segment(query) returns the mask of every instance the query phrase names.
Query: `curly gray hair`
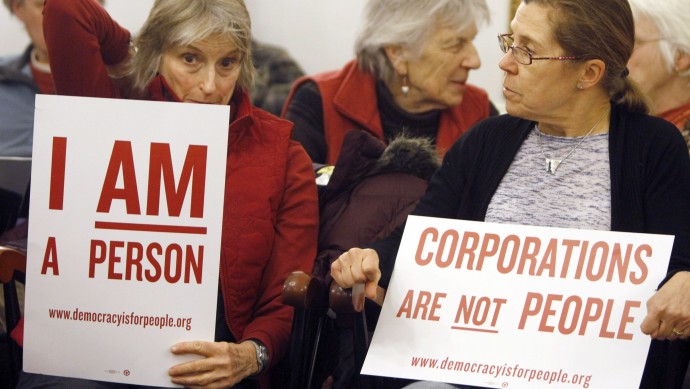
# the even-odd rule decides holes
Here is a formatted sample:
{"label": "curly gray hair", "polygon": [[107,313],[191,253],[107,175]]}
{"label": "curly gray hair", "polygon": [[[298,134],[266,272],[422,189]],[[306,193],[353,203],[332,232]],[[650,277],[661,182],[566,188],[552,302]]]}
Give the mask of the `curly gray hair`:
{"label": "curly gray hair", "polygon": [[405,48],[414,55],[420,55],[433,32],[442,27],[452,27],[460,31],[474,24],[478,25],[489,21],[489,11],[485,0],[369,0],[365,8],[363,21],[355,43],[355,50],[361,70],[371,73],[376,77],[385,81],[391,81],[395,75],[393,67],[385,53],[385,46],[398,45]]}
{"label": "curly gray hair", "polygon": [[[675,72],[674,64],[677,53],[690,54],[690,23],[687,22],[688,15],[690,15],[690,1],[684,0],[629,0],[630,5],[634,15],[643,15],[649,19],[657,28],[662,39],[658,43],[664,62],[669,72]],[[690,69],[689,69],[678,74],[682,77],[690,77]]]}

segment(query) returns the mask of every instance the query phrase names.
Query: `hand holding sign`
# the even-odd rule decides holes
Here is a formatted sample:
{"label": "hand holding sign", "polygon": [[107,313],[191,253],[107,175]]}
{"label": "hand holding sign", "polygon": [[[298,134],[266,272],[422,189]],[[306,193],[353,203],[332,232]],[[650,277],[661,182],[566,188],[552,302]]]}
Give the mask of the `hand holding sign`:
{"label": "hand holding sign", "polygon": [[[37,96],[30,219],[41,223],[29,223],[27,286],[25,318],[24,372],[159,386],[170,385],[167,369],[176,364],[198,358],[194,355],[174,355],[169,352],[171,344],[199,339],[213,340],[219,275],[221,231],[229,108],[222,106],[51,96]],[[45,344],[52,345],[53,352],[45,353]],[[46,332],[44,328],[52,328],[60,337]],[[189,128],[197,126],[200,130],[190,133]],[[207,170],[206,166],[222,167]]]}
{"label": "hand holding sign", "polygon": [[687,339],[690,335],[690,272],[680,272],[676,274],[658,290],[659,291],[647,301],[647,308],[648,312],[640,327],[643,333],[647,334],[656,339],[663,340]]}
{"label": "hand holding sign", "polygon": [[169,371],[173,383],[187,387],[230,387],[236,384],[244,378],[256,372],[258,368],[255,355],[255,348],[250,342],[246,341],[240,344],[220,342],[211,342],[195,341],[193,342],[181,342],[172,347],[172,352],[177,355],[192,354],[201,356],[205,358],[180,364],[172,367]]}
{"label": "hand holding sign", "polygon": [[[665,274],[674,237],[660,235],[499,224],[409,216],[398,251],[395,267],[362,373],[412,379],[466,384],[484,387],[543,388],[566,383],[592,388],[638,387],[651,339],[637,330],[645,314],[643,305]],[[380,278],[378,255],[368,250],[351,249],[332,264],[332,276],[344,287],[365,281],[367,288],[375,287]],[[669,308],[663,301],[673,301],[659,291],[659,306]],[[683,276],[667,286],[670,292],[679,293],[673,286],[683,280]],[[538,346],[542,352],[538,355],[528,352]]]}

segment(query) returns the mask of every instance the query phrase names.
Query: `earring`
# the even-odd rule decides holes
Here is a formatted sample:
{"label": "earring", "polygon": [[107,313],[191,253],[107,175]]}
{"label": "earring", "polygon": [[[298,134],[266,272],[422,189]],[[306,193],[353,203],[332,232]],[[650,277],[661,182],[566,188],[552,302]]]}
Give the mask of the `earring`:
{"label": "earring", "polygon": [[581,83],[577,83],[576,87],[578,88],[576,89],[582,90],[584,88],[582,84]]}
{"label": "earring", "polygon": [[407,75],[405,75],[402,77],[401,84],[401,90],[404,96],[407,96],[409,92],[410,88]]}

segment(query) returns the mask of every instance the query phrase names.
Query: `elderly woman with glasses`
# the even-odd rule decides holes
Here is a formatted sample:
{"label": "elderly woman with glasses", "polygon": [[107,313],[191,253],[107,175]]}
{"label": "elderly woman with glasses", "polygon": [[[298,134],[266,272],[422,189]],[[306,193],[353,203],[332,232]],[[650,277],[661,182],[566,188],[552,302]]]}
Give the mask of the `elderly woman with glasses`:
{"label": "elderly woman with glasses", "polygon": [[[662,119],[647,115],[648,109],[642,96],[629,77],[626,65],[633,51],[635,33],[632,13],[627,0],[523,0],[511,24],[512,33],[499,35],[500,48],[505,53],[498,66],[505,72],[504,87],[507,115],[485,120],[466,133],[448,152],[441,167],[432,178],[428,191],[412,214],[502,223],[675,235],[668,272],[658,291],[647,303],[647,315],[641,324],[641,331],[653,337],[640,388],[680,388],[688,356],[669,353],[669,346],[690,336],[690,216],[690,160],[685,143],[675,127]],[[337,259],[331,267],[332,277],[344,288],[363,282],[369,298],[375,297],[377,284],[388,285],[403,230],[402,225],[391,236],[364,249],[354,248]]]}
{"label": "elderly woman with glasses", "polygon": [[428,1],[406,0],[370,0],[366,5],[363,22],[355,44],[356,59],[347,63],[342,69],[302,78],[296,82],[284,109],[284,117],[295,123],[293,138],[302,144],[314,162],[334,164],[340,153],[345,133],[354,129],[363,129],[386,143],[402,133],[409,137],[423,137],[431,139],[441,156],[460,135],[476,122],[498,112],[491,104],[485,91],[467,83],[470,71],[480,67],[480,59],[473,43],[479,24],[488,20],[489,14],[485,0],[450,0]]}
{"label": "elderly woman with glasses", "polygon": [[[144,25],[132,41],[130,32],[117,24],[95,0],[47,0],[44,10],[44,31],[56,88],[59,94],[94,97],[123,98],[183,103],[229,105],[227,161],[221,242],[220,275],[217,304],[215,341],[180,342],[170,347],[173,354],[195,356],[194,360],[173,366],[167,371],[172,385],[200,388],[269,388],[272,368],[287,353],[293,309],[281,303],[283,281],[292,271],[311,271],[316,251],[318,203],[311,162],[301,146],[290,138],[292,124],[251,105],[248,94],[254,73],[251,54],[251,22],[243,0],[156,0]],[[44,387],[129,387],[121,385],[24,374],[19,388]]]}
{"label": "elderly woman with glasses", "polygon": [[635,46],[628,64],[630,71],[630,77],[634,79],[651,102],[651,113],[671,122],[680,130],[690,150],[690,23],[686,20],[690,14],[690,1],[684,0],[629,0],[635,21]]}

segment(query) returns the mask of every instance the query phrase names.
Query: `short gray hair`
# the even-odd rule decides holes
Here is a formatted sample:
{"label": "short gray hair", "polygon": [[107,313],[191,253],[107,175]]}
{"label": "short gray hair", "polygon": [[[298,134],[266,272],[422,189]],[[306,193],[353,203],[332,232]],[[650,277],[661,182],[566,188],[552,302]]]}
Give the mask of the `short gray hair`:
{"label": "short gray hair", "polygon": [[243,0],[156,0],[147,19],[133,43],[136,51],[130,64],[134,93],[145,93],[151,81],[158,73],[163,52],[172,47],[184,46],[214,36],[224,36],[234,41],[241,56],[240,65],[241,69],[238,84],[244,91],[249,90],[253,81],[254,71],[251,55],[251,21]]}
{"label": "short gray hair", "polygon": [[[634,15],[641,15],[648,18],[658,29],[662,40],[658,42],[661,53],[666,66],[670,72],[674,72],[675,53],[681,52],[690,55],[690,23],[686,20],[690,14],[690,1],[686,0],[629,0]],[[680,74],[682,77],[690,76],[690,69]]]}
{"label": "short gray hair", "polygon": [[478,25],[489,21],[490,16],[486,0],[369,0],[365,8],[362,23],[355,44],[355,50],[361,70],[371,73],[376,77],[385,81],[391,81],[396,74],[384,50],[387,45],[400,45],[416,55],[420,55],[433,32],[442,27],[451,27],[461,31],[474,24]]}

